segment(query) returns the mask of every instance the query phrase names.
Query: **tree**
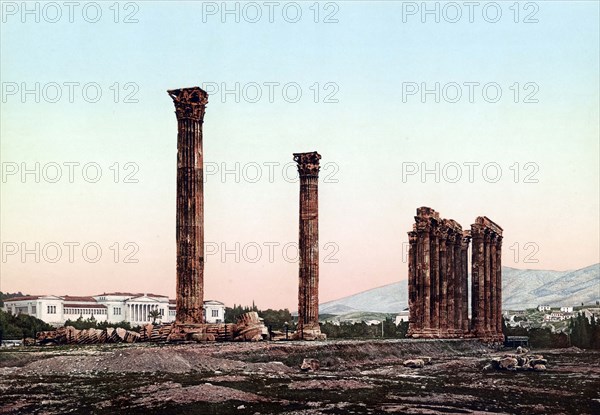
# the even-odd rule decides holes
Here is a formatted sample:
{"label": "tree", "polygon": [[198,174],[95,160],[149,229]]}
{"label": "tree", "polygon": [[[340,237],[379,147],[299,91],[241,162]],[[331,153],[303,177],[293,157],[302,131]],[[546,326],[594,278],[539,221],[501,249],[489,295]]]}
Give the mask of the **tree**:
{"label": "tree", "polygon": [[253,303],[252,307],[237,305],[234,304],[234,308],[226,307],[225,312],[225,323],[236,323],[238,318],[243,314],[253,311],[259,312],[258,308]]}
{"label": "tree", "polygon": [[285,323],[291,323],[292,319],[292,316],[289,310],[287,308],[285,309],[276,310],[272,309],[268,309],[263,311],[259,311],[259,316],[263,318],[266,326],[270,327],[274,330],[285,330]]}
{"label": "tree", "polygon": [[162,316],[159,310],[155,309],[153,310],[151,310],[148,315],[149,318],[152,319],[152,324],[156,324],[156,320],[159,319],[161,319]]}
{"label": "tree", "polygon": [[12,340],[21,339],[27,337],[35,337],[37,332],[42,331],[47,331],[52,329],[53,327],[43,321],[31,316],[25,314],[13,315],[0,310],[0,330],[2,331],[4,339],[14,339]]}
{"label": "tree", "polygon": [[589,348],[600,349],[600,326],[594,317],[589,319],[582,313],[578,313],[577,316],[570,319],[569,327],[571,331],[571,339],[573,345],[582,348]]}

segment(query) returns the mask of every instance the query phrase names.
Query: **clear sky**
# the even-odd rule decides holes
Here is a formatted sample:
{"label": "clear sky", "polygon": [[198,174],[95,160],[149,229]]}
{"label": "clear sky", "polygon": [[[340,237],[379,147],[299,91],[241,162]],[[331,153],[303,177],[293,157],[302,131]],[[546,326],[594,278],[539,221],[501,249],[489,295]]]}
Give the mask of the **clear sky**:
{"label": "clear sky", "polygon": [[416,207],[430,206],[468,228],[477,216],[486,215],[504,227],[503,266],[561,270],[581,268],[599,262],[599,2],[480,2],[472,9],[463,3],[426,3],[431,13],[423,13],[422,2],[232,3],[204,2],[82,2],[72,10],[63,3],[34,3],[2,2],[1,43],[1,229],[2,253],[0,290],[44,294],[93,294],[111,291],[153,292],[175,296],[175,262],[176,120],[167,89],[201,85],[210,93],[204,126],[205,172],[205,240],[210,248],[205,269],[205,297],[235,303],[296,309],[298,274],[294,251],[298,236],[298,188],[291,153],[316,150],[323,156],[320,187],[320,294],[322,302],[407,278],[406,245]]}

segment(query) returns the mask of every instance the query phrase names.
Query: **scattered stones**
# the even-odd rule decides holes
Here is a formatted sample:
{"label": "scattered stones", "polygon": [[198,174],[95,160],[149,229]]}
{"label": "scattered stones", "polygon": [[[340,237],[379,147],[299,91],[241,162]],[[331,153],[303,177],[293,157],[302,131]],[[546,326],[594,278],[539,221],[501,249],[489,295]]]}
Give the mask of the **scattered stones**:
{"label": "scattered stones", "polygon": [[425,364],[425,362],[421,359],[408,359],[403,362],[403,364],[405,367],[414,368],[423,368]]}
{"label": "scattered stones", "polygon": [[428,356],[421,356],[417,359],[423,360],[424,364],[429,365],[432,363],[432,357]]}
{"label": "scattered stones", "polygon": [[516,370],[516,366],[518,365],[518,361],[516,358],[512,357],[504,357],[498,361],[498,367],[499,369],[512,370]]}
{"label": "scattered stones", "polygon": [[31,338],[25,338],[23,341],[23,345],[26,346],[30,346],[35,345],[35,339]]}
{"label": "scattered stones", "polygon": [[340,391],[356,389],[371,389],[374,387],[372,384],[356,380],[348,379],[349,380],[341,379],[321,379],[319,380],[295,381],[288,385],[288,389],[299,390],[338,390]]}
{"label": "scattered stones", "polygon": [[494,369],[498,370],[527,371],[531,370],[540,371],[545,371],[548,361],[541,355],[527,355],[522,352],[519,354],[506,354],[501,357],[496,357],[492,359],[491,363],[484,366],[484,370]]}
{"label": "scattered stones", "polygon": [[201,333],[193,333],[191,337],[193,341],[200,342],[213,342],[215,341],[215,337],[213,334]]}
{"label": "scattered stones", "polygon": [[320,364],[318,360],[317,359],[309,358],[305,358],[302,363],[300,369],[303,371],[316,371],[320,369]]}

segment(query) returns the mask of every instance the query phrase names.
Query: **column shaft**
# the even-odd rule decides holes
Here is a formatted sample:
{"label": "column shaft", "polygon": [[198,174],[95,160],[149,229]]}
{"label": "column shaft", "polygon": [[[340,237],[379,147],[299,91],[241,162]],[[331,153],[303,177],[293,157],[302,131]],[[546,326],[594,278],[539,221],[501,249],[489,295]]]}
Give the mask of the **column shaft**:
{"label": "column shaft", "polygon": [[432,313],[432,329],[439,332],[440,326],[440,297],[441,293],[440,286],[440,266],[439,268],[440,260],[440,236],[439,229],[437,224],[433,224],[431,232],[432,243],[431,244],[431,262],[430,266],[431,272],[431,279],[432,299],[431,303]]}
{"label": "column shaft", "polygon": [[497,285],[496,252],[496,238],[493,234],[490,240],[490,307],[491,311],[490,318],[490,328],[491,334],[495,336],[498,332],[497,321],[497,306],[498,308],[497,299]]}
{"label": "column shaft", "polygon": [[491,284],[491,251],[490,234],[486,229],[486,233],[484,237],[484,255],[485,283],[484,295],[485,295],[485,320],[484,327],[487,338],[491,333],[491,314],[492,308],[491,293],[492,289]]}
{"label": "column shaft", "polygon": [[468,250],[470,238],[470,231],[464,231],[463,234],[461,249],[461,265],[462,269],[461,274],[461,279],[462,291],[461,295],[462,299],[462,330],[465,335],[470,331],[469,320],[468,290]]}
{"label": "column shaft", "polygon": [[408,290],[409,296],[408,300],[409,312],[409,334],[412,334],[418,328],[417,298],[417,281],[416,258],[417,252],[416,246],[417,240],[417,236],[416,232],[412,231],[408,233],[409,239],[408,262]]}
{"label": "column shaft", "polygon": [[500,341],[504,341],[504,336],[502,330],[502,323],[503,319],[502,312],[502,273],[501,258],[502,236],[498,236],[496,243],[496,285],[496,295],[497,307],[496,305],[497,313],[497,330],[498,336]]}

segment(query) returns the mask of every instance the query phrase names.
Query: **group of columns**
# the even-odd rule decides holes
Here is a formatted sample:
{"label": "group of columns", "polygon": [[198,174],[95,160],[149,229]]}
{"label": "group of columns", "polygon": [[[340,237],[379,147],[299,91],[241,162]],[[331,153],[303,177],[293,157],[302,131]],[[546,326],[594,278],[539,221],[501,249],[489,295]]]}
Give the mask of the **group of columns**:
{"label": "group of columns", "polygon": [[151,311],[162,309],[158,305],[152,304],[127,304],[127,315],[129,316],[129,320],[135,322],[148,322],[153,320],[149,315]]}
{"label": "group of columns", "polygon": [[[501,288],[500,249],[497,243],[501,238],[502,229],[487,218],[478,218],[470,231],[464,230],[456,221],[440,218],[439,213],[428,207],[417,208],[413,229],[409,234],[409,336],[428,338],[445,338],[477,336],[489,340],[500,340],[502,335],[501,324]],[[477,233],[477,241],[474,236],[473,260],[472,283],[472,298],[477,297],[477,302],[472,301],[472,324],[469,324],[468,285],[468,253],[469,243],[473,233]],[[490,236],[479,238],[478,231],[481,227],[482,233]]]}
{"label": "group of columns", "polygon": [[[176,228],[177,250],[176,317],[177,325],[188,325],[192,326],[204,323],[203,311],[204,281],[204,211],[203,184],[203,140],[202,129],[208,95],[205,91],[197,87],[167,91],[174,102],[178,124],[177,149],[177,213]],[[298,328],[299,338],[305,339],[320,338],[318,314],[319,247],[318,242],[318,179],[320,155],[316,152],[294,153],[294,160],[297,162],[300,180],[299,249],[299,293]]]}
{"label": "group of columns", "polygon": [[502,228],[486,217],[478,217],[475,223],[471,225],[472,247],[472,330],[475,336],[499,341],[503,341],[502,326],[502,295],[501,272],[501,262]]}

